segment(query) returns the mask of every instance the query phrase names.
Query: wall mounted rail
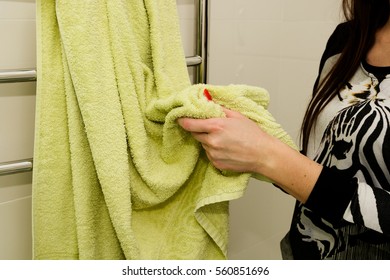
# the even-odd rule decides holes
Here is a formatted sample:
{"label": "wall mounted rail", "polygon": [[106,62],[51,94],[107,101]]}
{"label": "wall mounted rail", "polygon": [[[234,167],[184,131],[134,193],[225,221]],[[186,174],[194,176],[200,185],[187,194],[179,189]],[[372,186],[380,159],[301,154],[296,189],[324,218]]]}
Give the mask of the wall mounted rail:
{"label": "wall mounted rail", "polygon": [[[0,83],[14,83],[27,82],[36,81],[37,76],[37,72],[36,69],[16,69],[14,70],[0,70]],[[203,59],[201,56],[195,55],[196,56],[186,57],[186,62],[188,67],[198,66],[199,68],[203,61]]]}
{"label": "wall mounted rail", "polygon": [[32,171],[33,165],[33,160],[31,157],[30,159],[26,159],[18,161],[12,161],[8,162],[0,163],[0,176],[13,174],[25,172]]}
{"label": "wall mounted rail", "polygon": [[36,78],[37,74],[35,69],[20,69],[18,70],[0,70],[0,83],[14,83],[25,82],[36,81]]}
{"label": "wall mounted rail", "polygon": [[194,83],[207,83],[208,50],[208,29],[209,0],[197,0],[197,13],[196,44],[196,57],[200,57],[202,59],[201,63],[197,67],[197,69]]}
{"label": "wall mounted rail", "polygon": [[[16,69],[14,70],[0,70],[0,83],[14,83],[27,82],[36,81],[37,75],[37,71],[34,69]],[[187,66],[190,67],[197,66],[201,65],[203,61],[202,57],[196,55],[191,57],[186,57]]]}

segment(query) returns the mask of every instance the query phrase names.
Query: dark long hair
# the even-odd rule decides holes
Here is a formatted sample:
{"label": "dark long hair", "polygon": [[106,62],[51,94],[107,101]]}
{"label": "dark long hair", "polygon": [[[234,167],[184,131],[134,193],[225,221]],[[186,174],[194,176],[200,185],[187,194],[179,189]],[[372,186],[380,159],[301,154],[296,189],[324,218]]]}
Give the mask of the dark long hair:
{"label": "dark long hair", "polygon": [[345,46],[338,60],[329,73],[319,83],[315,85],[312,98],[309,104],[303,120],[301,131],[301,139],[302,151],[305,155],[307,152],[309,135],[317,119],[319,114],[328,103],[336,96],[339,91],[352,77],[360,65],[361,61],[366,57],[367,53],[373,45],[375,40],[375,32],[386,24],[389,18],[390,0],[343,0],[342,5],[345,18],[349,23],[351,30]]}

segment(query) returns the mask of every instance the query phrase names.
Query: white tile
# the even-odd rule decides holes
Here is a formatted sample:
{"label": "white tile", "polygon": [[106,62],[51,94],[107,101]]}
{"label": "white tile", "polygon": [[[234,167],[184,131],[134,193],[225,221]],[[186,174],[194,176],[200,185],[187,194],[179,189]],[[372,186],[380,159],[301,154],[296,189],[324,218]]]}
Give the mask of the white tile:
{"label": "white tile", "polygon": [[250,55],[246,56],[241,55],[235,57],[239,62],[236,66],[237,68],[234,72],[236,78],[235,81],[236,83],[245,84],[262,87],[268,90],[272,99],[272,95],[276,94],[278,82],[279,58],[270,57],[264,56],[258,56]]}
{"label": "white tile", "polygon": [[280,20],[282,17],[283,6],[282,5],[282,0],[275,0],[271,1],[267,0],[210,0],[210,10],[212,14],[212,19],[224,19],[233,20],[237,19],[242,20],[256,20],[260,19],[265,20]]}
{"label": "white tile", "polygon": [[3,203],[19,199],[20,197],[24,197],[31,196],[32,190],[32,185],[31,187],[32,179],[32,172],[24,172],[26,173],[12,174],[13,175],[0,176],[0,204]]}
{"label": "white tile", "polygon": [[293,60],[283,59],[281,63],[280,72],[279,74],[281,78],[279,83],[278,94],[273,100],[273,104],[280,108],[275,114],[274,116],[278,121],[290,135],[297,144],[298,142],[301,123],[308,103],[312,93],[312,90],[318,70],[318,61]]}
{"label": "white tile", "polygon": [[187,56],[191,56],[195,54],[196,48],[196,39],[197,18],[196,16],[197,14],[195,2],[194,0],[176,0],[177,4],[180,23],[180,30],[182,38],[182,42],[186,57]]}
{"label": "white tile", "polygon": [[292,212],[295,200],[270,184],[255,180],[251,180],[247,191],[244,197],[230,204],[230,245],[229,249],[230,253],[234,255],[247,250],[257,244],[262,242],[281,232],[287,232],[291,222]]}
{"label": "white tile", "polygon": [[27,0],[23,1],[18,0],[14,1],[0,1],[0,38],[2,38],[2,42],[0,45],[0,69],[10,69],[35,67],[36,63],[35,32],[36,23],[35,22],[35,1]]}
{"label": "white tile", "polygon": [[282,16],[283,8],[283,1],[281,0],[234,0],[234,4],[236,13],[236,18],[242,20],[281,20]]}
{"label": "white tile", "polygon": [[[222,55],[218,56],[219,57],[214,56],[210,56],[208,63],[209,63],[208,70],[209,77],[208,82],[209,84],[222,85],[227,85],[235,83],[238,83],[237,78],[235,75],[235,68],[238,67],[236,63],[236,58]],[[218,64],[216,63],[218,60]]]}
{"label": "white tile", "polygon": [[30,83],[30,88],[27,82],[24,84],[18,84],[0,85],[0,119],[2,120],[0,123],[0,162],[19,160],[33,157],[34,128],[35,112],[35,83]]}
{"label": "white tile", "polygon": [[218,84],[227,84],[234,83],[234,70],[239,62],[234,55],[234,38],[230,34],[230,30],[234,29],[235,23],[227,20],[213,20],[210,25],[210,33],[208,54],[209,54],[208,66],[209,76],[209,83]]}
{"label": "white tile", "polygon": [[235,0],[209,0],[209,4],[211,16],[210,18],[213,20],[222,19],[226,19],[230,20],[235,19],[237,15],[236,6]]}
{"label": "white tile", "polygon": [[196,22],[193,20],[189,20],[184,19],[180,20],[180,30],[182,39],[182,43],[184,50],[186,56],[193,56],[196,52]]}
{"label": "white tile", "polygon": [[318,61],[325,47],[327,41],[331,33],[334,31],[335,23],[319,22],[298,21],[300,22],[291,22],[283,25],[282,38],[282,51],[281,55],[285,58],[291,59],[291,58],[307,60],[314,60]]}
{"label": "white tile", "polygon": [[24,197],[16,200],[0,204],[0,223],[1,227],[0,234],[0,259],[5,260],[27,260],[32,258],[32,235],[31,212],[31,197]]}
{"label": "white tile", "polygon": [[2,0],[1,2],[0,0],[0,20],[5,19],[35,19],[35,0],[10,0],[6,1]]}
{"label": "white tile", "polygon": [[180,20],[181,19],[189,19],[193,20],[196,19],[196,8],[195,10],[197,0],[176,0],[177,8]]}
{"label": "white tile", "polygon": [[282,257],[280,249],[280,242],[286,233],[286,232],[282,231],[277,233],[269,238],[253,244],[249,247],[246,248],[241,251],[235,251],[229,253],[229,259],[232,260],[282,260]]}
{"label": "white tile", "polygon": [[243,21],[215,20],[211,22],[210,31],[210,56],[217,55],[253,55],[271,57],[280,57],[281,41],[281,24],[278,22],[271,23],[266,21]]}
{"label": "white tile", "polygon": [[[234,83],[235,84],[243,84],[260,87],[265,89],[269,92],[270,98],[270,103],[268,109],[273,115],[277,110],[279,87],[279,82],[280,78],[277,74],[279,73],[279,59],[255,56],[231,56],[226,59],[220,56],[220,61],[218,61],[218,66],[215,66],[215,55],[210,58],[209,76],[210,75],[209,83],[213,84],[226,85]],[[224,71],[220,71],[223,67]]]}
{"label": "white tile", "polygon": [[210,31],[209,37],[210,35],[209,42],[210,46],[209,53],[210,56],[226,54],[232,54],[234,51],[234,45],[236,40],[237,34],[237,25],[235,21],[225,20],[212,20],[210,23]]}
{"label": "white tile", "polygon": [[271,57],[279,57],[281,48],[281,26],[280,22],[276,21],[249,20],[247,21],[237,21],[237,25],[235,30],[233,30],[232,35],[234,39],[235,47],[235,52],[238,54],[253,55],[257,55]]}
{"label": "white tile", "polygon": [[20,20],[16,21],[8,20],[0,20],[0,37],[2,41],[0,45],[0,69],[7,69],[28,68],[35,67],[36,63],[36,57],[35,20]]}
{"label": "white tile", "polygon": [[283,0],[283,19],[286,21],[324,21],[339,22],[342,17],[340,11],[341,1],[337,0],[323,0],[319,1],[307,0]]}

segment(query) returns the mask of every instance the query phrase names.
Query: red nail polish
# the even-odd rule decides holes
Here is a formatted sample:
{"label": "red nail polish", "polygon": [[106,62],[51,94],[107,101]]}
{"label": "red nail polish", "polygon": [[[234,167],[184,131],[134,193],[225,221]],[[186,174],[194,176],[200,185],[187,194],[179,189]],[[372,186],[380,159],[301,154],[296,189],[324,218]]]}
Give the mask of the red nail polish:
{"label": "red nail polish", "polygon": [[212,101],[212,97],[208,90],[206,89],[205,88],[203,93],[204,95],[207,99],[207,100]]}

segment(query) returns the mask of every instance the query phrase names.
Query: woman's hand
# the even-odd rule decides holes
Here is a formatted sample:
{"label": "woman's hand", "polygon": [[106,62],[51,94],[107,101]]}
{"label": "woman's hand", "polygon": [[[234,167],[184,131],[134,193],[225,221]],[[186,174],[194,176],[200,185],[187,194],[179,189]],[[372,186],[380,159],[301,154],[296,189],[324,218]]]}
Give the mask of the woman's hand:
{"label": "woman's hand", "polygon": [[178,123],[186,130],[192,133],[193,137],[201,143],[209,159],[215,167],[221,170],[227,170],[241,172],[258,172],[261,170],[262,160],[266,160],[267,146],[272,144],[275,140],[270,136],[263,132],[258,125],[238,112],[233,111],[223,108],[227,118],[197,119],[183,118],[178,120]]}
{"label": "woman's hand", "polygon": [[226,118],[197,119],[183,118],[178,120],[179,125],[184,129],[192,133],[193,137],[199,141],[204,148],[209,159],[215,167],[221,170],[227,170],[241,172],[249,172],[262,174],[270,179],[301,202],[305,202],[310,194],[322,170],[322,166],[296,151],[278,139],[266,133],[254,122],[239,113],[224,108]]}

